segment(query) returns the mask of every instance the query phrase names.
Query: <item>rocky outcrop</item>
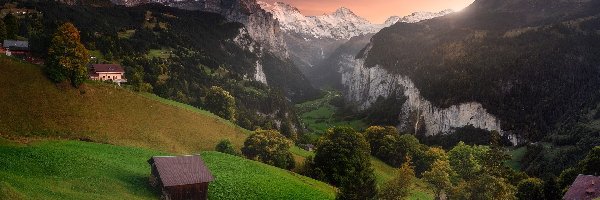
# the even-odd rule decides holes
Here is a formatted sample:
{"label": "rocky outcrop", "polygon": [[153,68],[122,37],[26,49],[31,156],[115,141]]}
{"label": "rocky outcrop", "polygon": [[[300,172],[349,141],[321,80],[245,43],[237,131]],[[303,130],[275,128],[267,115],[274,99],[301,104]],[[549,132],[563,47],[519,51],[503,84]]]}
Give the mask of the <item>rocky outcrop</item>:
{"label": "rocky outcrop", "polygon": [[[380,97],[388,98],[392,93],[403,94],[407,99],[403,105],[402,113],[399,113],[400,122],[399,127],[402,130],[420,127],[421,122],[424,125],[427,135],[446,134],[450,133],[455,129],[470,125],[474,127],[491,131],[497,131],[508,137],[511,142],[516,145],[518,143],[516,136],[502,130],[500,122],[496,117],[488,113],[481,104],[474,102],[465,103],[444,108],[435,107],[432,103],[421,96],[419,91],[411,80],[406,76],[388,73],[386,70],[379,66],[370,68],[366,68],[362,59],[355,59],[350,56],[346,56],[343,62],[339,63],[342,67],[342,83],[344,87],[344,95],[347,100],[356,104],[360,110],[366,109]],[[416,120],[415,124],[407,124],[412,120],[407,119],[412,115],[416,115]]]}
{"label": "rocky outcrop", "polygon": [[260,82],[266,85],[268,85],[265,73],[264,72],[262,64],[261,65],[260,61],[256,61],[255,72],[254,78],[255,80]]}

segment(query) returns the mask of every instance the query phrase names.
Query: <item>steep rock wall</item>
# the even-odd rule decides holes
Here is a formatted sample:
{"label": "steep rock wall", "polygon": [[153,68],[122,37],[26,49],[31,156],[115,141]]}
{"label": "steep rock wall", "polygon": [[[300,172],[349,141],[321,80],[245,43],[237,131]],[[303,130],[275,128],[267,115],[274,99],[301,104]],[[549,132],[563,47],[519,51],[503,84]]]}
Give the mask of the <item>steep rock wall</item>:
{"label": "steep rock wall", "polygon": [[[447,108],[440,108],[435,106],[429,101],[422,97],[412,81],[406,76],[389,73],[379,66],[368,68],[364,67],[364,59],[355,59],[350,56],[345,56],[340,64],[342,73],[342,82],[344,89],[344,95],[347,100],[358,105],[358,108],[362,110],[366,109],[370,106],[380,97],[388,98],[392,93],[403,94],[408,98],[403,105],[403,113],[399,113],[400,123],[398,128],[403,129],[418,127],[418,123],[423,123],[426,130],[426,135],[446,134],[451,133],[454,129],[470,125],[476,128],[492,131],[495,130],[508,137],[511,142],[516,145],[518,141],[516,136],[502,130],[500,122],[496,117],[488,113],[481,104],[474,102],[465,103]],[[417,124],[406,124],[409,122],[408,118],[412,113],[417,115]]]}

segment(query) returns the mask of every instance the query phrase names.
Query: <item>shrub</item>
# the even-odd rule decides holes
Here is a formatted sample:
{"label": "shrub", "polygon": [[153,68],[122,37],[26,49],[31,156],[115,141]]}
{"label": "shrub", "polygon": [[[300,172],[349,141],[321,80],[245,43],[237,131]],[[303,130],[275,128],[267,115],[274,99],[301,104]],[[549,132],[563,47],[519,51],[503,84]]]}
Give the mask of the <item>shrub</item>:
{"label": "shrub", "polygon": [[217,144],[215,149],[219,152],[228,154],[236,156],[239,156],[239,154],[235,149],[235,148],[229,139],[225,139],[223,140],[222,140]]}

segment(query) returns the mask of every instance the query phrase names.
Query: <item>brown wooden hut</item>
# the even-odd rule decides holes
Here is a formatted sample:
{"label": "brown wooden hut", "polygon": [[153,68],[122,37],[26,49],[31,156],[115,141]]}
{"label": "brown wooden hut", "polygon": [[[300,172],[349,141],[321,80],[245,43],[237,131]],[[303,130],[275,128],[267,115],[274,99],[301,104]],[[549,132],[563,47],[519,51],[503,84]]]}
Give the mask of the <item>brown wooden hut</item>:
{"label": "brown wooden hut", "polygon": [[588,175],[578,175],[578,176],[564,196],[563,199],[566,200],[591,200],[595,199],[600,198],[600,177]]}
{"label": "brown wooden hut", "polygon": [[207,199],[208,188],[209,182],[213,181],[214,178],[199,155],[193,155],[189,156],[154,156],[148,161],[151,166],[150,184],[162,190],[163,199],[172,200]]}

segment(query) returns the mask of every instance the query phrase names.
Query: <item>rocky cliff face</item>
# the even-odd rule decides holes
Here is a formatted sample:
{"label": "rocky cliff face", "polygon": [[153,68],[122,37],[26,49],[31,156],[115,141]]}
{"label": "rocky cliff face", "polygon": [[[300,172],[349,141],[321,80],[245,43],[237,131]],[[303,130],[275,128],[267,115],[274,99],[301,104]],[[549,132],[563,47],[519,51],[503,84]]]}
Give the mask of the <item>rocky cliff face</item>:
{"label": "rocky cliff face", "polygon": [[[424,126],[428,136],[439,134],[446,134],[450,133],[455,129],[470,125],[476,128],[492,131],[498,131],[505,136],[507,136],[512,143],[516,145],[518,141],[516,136],[508,133],[501,129],[500,121],[494,116],[488,113],[484,107],[480,104],[475,102],[464,103],[446,108],[440,108],[435,106],[429,101],[422,97],[412,81],[406,76],[388,73],[387,71],[379,66],[369,68],[365,67],[363,59],[356,59],[350,56],[345,56],[343,61],[339,63],[342,67],[342,83],[344,87],[344,94],[347,101],[355,103],[359,109],[366,109],[380,97],[387,98],[393,93],[402,94],[408,98],[403,105],[402,113],[399,113],[399,121],[402,123],[397,126],[402,130],[417,129]],[[411,117],[415,119],[414,124],[409,124]]]}
{"label": "rocky cliff face", "polygon": [[230,21],[242,23],[246,26],[248,32],[253,39],[269,49],[269,51],[281,58],[285,59],[289,57],[278,21],[273,18],[271,14],[262,9],[255,0],[112,0],[114,3],[119,5],[134,6],[147,3],[158,3],[169,6],[187,10],[196,10],[221,14]]}

